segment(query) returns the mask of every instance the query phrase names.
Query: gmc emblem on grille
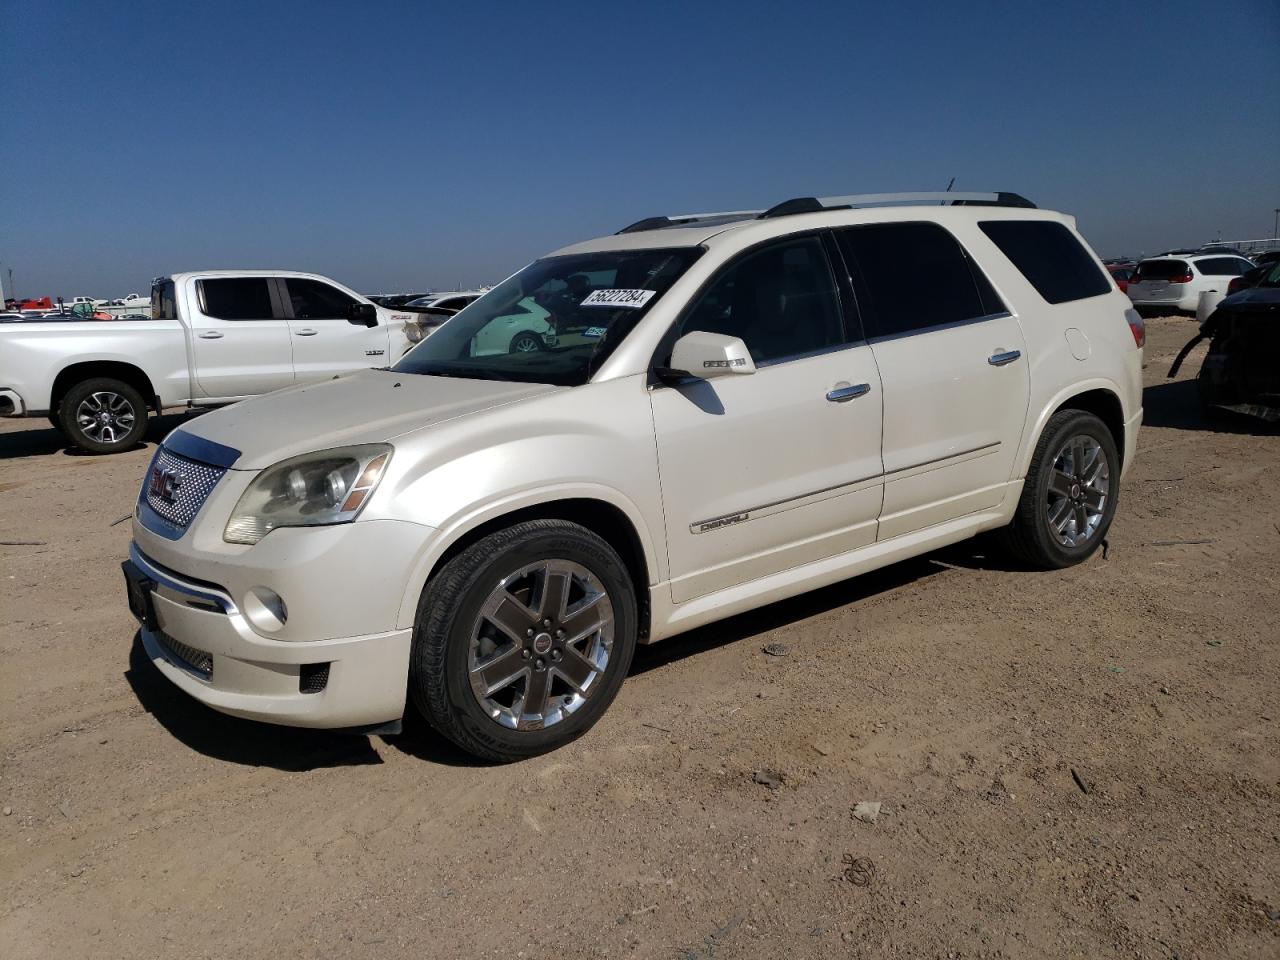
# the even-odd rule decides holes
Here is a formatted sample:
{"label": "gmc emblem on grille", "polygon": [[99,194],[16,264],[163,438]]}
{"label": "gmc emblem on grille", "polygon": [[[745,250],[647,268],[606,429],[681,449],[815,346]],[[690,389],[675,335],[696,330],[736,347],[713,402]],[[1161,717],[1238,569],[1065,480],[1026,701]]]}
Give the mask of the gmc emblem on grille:
{"label": "gmc emblem on grille", "polygon": [[149,483],[149,489],[151,494],[170,504],[175,503],[176,495],[183,479],[176,471],[166,468],[157,467],[152,472]]}

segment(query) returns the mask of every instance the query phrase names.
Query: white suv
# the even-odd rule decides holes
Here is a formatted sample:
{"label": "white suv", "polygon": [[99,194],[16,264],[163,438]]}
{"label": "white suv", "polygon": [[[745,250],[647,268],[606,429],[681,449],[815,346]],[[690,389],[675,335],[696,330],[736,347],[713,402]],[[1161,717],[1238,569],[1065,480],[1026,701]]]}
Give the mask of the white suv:
{"label": "white suv", "polygon": [[[549,750],[585,732],[605,711],[626,676],[635,647],[999,527],[1022,559],[1052,569],[1083,561],[1105,537],[1141,423],[1142,322],[1077,233],[1071,216],[1037,210],[1014,194],[950,194],[795,199],[763,212],[657,217],[537,260],[486,294],[387,370],[364,371],[246,401],[182,426],[158,449],[140,493],[125,580],[147,653],[166,677],[200,701],[231,714],[289,725],[395,730],[410,698],[441,733],[477,755],[506,761]],[[530,297],[555,316],[556,345],[496,354],[476,340]]]}
{"label": "white suv", "polygon": [[1225,297],[1231,280],[1253,269],[1255,264],[1251,261],[1236,255],[1211,254],[1207,255],[1165,256],[1141,261],[1130,277],[1127,292],[1132,304],[1141,309],[1161,309],[1195,313],[1202,292],[1216,292]]}

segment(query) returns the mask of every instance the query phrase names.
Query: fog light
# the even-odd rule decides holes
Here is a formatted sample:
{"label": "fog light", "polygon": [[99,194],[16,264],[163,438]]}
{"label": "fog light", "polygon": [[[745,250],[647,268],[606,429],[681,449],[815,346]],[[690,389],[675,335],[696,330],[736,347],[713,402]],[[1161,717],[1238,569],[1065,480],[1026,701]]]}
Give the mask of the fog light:
{"label": "fog light", "polygon": [[272,633],[282,629],[287,620],[287,608],[283,599],[276,593],[268,588],[260,586],[252,588],[246,595],[244,602],[244,613],[253,626],[264,632]]}

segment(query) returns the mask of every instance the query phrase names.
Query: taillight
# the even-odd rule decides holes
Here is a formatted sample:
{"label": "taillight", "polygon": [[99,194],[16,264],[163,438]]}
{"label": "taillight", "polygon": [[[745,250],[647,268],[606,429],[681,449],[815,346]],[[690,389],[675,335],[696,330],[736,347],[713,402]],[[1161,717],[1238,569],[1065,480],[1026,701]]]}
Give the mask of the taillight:
{"label": "taillight", "polygon": [[1181,275],[1168,278],[1168,283],[1188,283],[1192,281],[1193,278],[1191,273],[1186,273]]}
{"label": "taillight", "polygon": [[1126,319],[1135,342],[1136,347],[1140,349],[1144,347],[1145,343],[1145,323],[1143,317],[1136,311],[1131,309],[1126,311]]}
{"label": "taillight", "polygon": [[1228,284],[1227,295],[1229,296],[1247,288],[1246,282],[1244,276],[1239,276],[1232,279]]}

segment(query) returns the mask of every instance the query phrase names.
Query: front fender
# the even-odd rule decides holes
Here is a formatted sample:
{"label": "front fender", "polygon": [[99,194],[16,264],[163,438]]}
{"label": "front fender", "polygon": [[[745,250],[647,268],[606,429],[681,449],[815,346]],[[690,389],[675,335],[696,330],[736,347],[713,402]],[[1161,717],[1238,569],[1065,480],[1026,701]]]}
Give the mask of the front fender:
{"label": "front fender", "polygon": [[445,522],[424,545],[411,570],[397,619],[399,628],[410,628],[415,620],[419,599],[427,580],[442,558],[454,544],[482,525],[526,509],[571,499],[602,502],[620,510],[635,530],[642,549],[651,585],[665,577],[665,556],[654,549],[654,541],[641,511],[631,499],[617,490],[600,484],[567,482],[524,490],[470,506]]}

